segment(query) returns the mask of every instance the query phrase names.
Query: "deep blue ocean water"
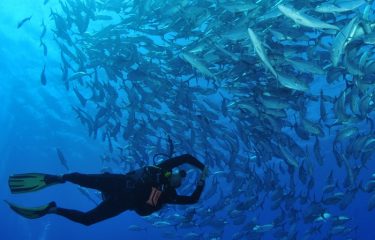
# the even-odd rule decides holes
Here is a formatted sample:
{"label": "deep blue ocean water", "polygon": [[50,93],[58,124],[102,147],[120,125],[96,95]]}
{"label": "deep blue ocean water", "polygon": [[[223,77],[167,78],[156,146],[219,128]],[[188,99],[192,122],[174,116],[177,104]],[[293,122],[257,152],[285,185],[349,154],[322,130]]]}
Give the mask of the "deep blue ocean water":
{"label": "deep blue ocean water", "polygon": [[[59,50],[53,47],[51,31],[47,33],[46,42],[49,43],[48,58],[44,57],[39,44],[40,23],[43,18],[47,19],[50,12],[49,7],[59,2],[51,0],[47,8],[42,1],[12,0],[1,0],[0,5],[0,125],[0,199],[6,199],[27,206],[38,206],[53,200],[65,207],[87,210],[95,206],[80,194],[74,185],[68,184],[49,188],[39,192],[20,195],[11,195],[7,185],[8,176],[15,173],[30,172],[43,172],[63,175],[66,171],[56,156],[56,147],[62,149],[72,171],[91,173],[101,172],[100,156],[107,151],[107,144],[89,137],[86,128],[80,123],[71,107],[79,102],[71,91],[67,92],[60,81]],[[169,228],[157,228],[132,212],[126,212],[116,217],[90,227],[86,227],[69,221],[59,216],[51,215],[35,220],[24,219],[11,211],[5,203],[0,202],[0,239],[11,240],[46,240],[87,239],[94,240],[109,239],[113,240],[128,239],[164,239],[161,232],[174,231],[183,236],[189,230]],[[367,205],[371,195],[360,192],[346,210],[342,211],[332,206],[331,212],[351,217],[350,226],[359,228],[349,237],[332,239],[375,239],[374,221],[375,211],[367,212]],[[325,168],[314,173],[316,184],[323,186],[326,179],[318,176],[326,176],[330,167],[336,167],[330,147],[326,149],[322,140],[322,154],[332,161],[325,164]],[[226,220],[224,239],[229,239],[239,228],[233,224],[225,211],[216,216]],[[250,218],[256,217],[260,224],[267,224],[275,217],[265,204],[261,215],[253,215],[251,211],[247,213]],[[373,158],[366,169],[361,172],[361,177],[367,181],[375,171],[375,162]],[[40,73],[44,62],[48,67],[48,85],[43,87],[40,83]],[[20,30],[16,28],[18,22],[25,17],[32,15],[31,23],[26,23]],[[135,231],[128,230],[128,226],[133,224],[143,227],[147,230]],[[199,232],[213,233],[214,229],[203,225],[199,227]],[[311,91],[316,95],[319,91],[319,81]],[[211,199],[202,206],[209,207],[217,202]],[[271,234],[265,234],[264,239],[274,239]],[[172,208],[170,214],[184,211]],[[222,184],[218,187],[224,190],[228,185]],[[306,228],[303,224],[295,228]],[[311,115],[315,110],[309,109]],[[45,25],[52,24],[49,20]],[[337,88],[343,87],[338,83]]]}

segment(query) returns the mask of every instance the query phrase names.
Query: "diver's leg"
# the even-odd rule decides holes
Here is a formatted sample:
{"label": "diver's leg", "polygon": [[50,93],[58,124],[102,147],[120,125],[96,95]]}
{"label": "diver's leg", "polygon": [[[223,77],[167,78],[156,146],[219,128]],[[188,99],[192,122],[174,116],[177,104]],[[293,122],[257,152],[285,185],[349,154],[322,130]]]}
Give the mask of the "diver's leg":
{"label": "diver's leg", "polygon": [[107,200],[102,202],[95,208],[87,212],[85,212],[74,210],[61,208],[57,207],[49,212],[55,214],[62,216],[71,220],[72,221],[88,226],[99,222],[104,220],[116,216],[128,209],[117,202],[112,200]]}
{"label": "diver's leg", "polygon": [[122,186],[124,186],[126,180],[125,179],[125,175],[121,174],[112,174],[108,173],[100,174],[86,174],[76,173],[73,173],[69,174],[65,174],[62,176],[63,180],[71,182],[75,184],[77,184],[83,187],[89,188],[96,189],[103,192],[115,192],[121,190]]}

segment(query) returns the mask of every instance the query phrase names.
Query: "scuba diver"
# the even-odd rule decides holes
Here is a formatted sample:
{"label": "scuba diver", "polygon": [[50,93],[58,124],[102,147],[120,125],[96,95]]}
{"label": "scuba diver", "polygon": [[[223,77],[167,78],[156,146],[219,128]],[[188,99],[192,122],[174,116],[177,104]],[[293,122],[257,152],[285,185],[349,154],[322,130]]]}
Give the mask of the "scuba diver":
{"label": "scuba diver", "polygon": [[[89,174],[73,173],[61,175],[54,175],[35,173],[13,175],[9,177],[9,186],[12,193],[16,194],[36,191],[55,184],[70,182],[84,187],[98,190],[102,193],[103,201],[95,208],[87,212],[84,212],[58,207],[54,201],[44,206],[33,208],[29,208],[21,207],[7,201],[11,209],[22,216],[30,219],[39,218],[47,214],[57,214],[78,223],[88,226],[118,215],[127,210],[133,210],[138,214],[142,216],[146,216],[161,209],[166,204],[192,204],[198,201],[204,188],[207,169],[204,164],[189,154],[185,154],[180,156],[168,159],[154,166],[148,166],[123,174],[114,174],[110,173],[96,174]],[[199,180],[195,189],[191,196],[182,196],[177,194],[176,189],[181,186],[182,179],[186,177],[186,173],[183,169],[173,173],[172,169],[186,163],[191,165],[201,170],[201,174]]]}

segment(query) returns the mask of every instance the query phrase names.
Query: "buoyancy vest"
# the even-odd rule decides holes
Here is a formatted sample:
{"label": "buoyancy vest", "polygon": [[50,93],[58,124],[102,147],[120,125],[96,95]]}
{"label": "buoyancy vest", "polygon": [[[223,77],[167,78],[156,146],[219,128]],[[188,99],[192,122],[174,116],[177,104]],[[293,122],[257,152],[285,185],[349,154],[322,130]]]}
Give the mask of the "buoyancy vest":
{"label": "buoyancy vest", "polygon": [[168,183],[168,179],[171,175],[171,172],[156,166],[147,166],[128,173],[125,175],[128,176],[133,180],[136,185],[148,183],[151,183],[156,186],[161,186]]}
{"label": "buoyancy vest", "polygon": [[164,199],[166,199],[165,192],[168,186],[168,180],[171,174],[171,172],[165,170],[159,167],[155,166],[148,166],[141,169],[134,171],[133,175],[136,180],[136,187],[135,192],[137,201],[137,205],[135,209],[136,212],[141,215],[147,215],[161,208]]}

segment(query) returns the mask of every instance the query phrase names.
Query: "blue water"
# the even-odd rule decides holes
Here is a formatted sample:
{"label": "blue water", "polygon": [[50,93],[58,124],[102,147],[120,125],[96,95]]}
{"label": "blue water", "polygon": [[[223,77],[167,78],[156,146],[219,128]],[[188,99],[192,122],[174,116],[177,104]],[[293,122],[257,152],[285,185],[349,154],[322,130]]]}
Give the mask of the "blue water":
{"label": "blue water", "polygon": [[[72,109],[73,105],[80,104],[72,91],[66,91],[60,79],[59,50],[53,42],[51,32],[47,31],[46,42],[49,46],[48,57],[44,57],[42,49],[39,45],[40,23],[50,15],[49,7],[56,6],[59,2],[51,0],[47,8],[42,1],[10,0],[1,0],[0,5],[0,129],[0,199],[8,200],[24,206],[39,206],[54,200],[60,205],[68,208],[88,210],[96,206],[82,196],[74,185],[66,184],[49,188],[39,192],[20,195],[10,195],[7,184],[8,176],[15,173],[32,172],[43,172],[55,174],[66,174],[66,169],[60,164],[56,154],[56,147],[62,149],[72,171],[87,173],[101,172],[102,164],[100,156],[108,152],[108,144],[88,136],[87,128],[80,123]],[[236,226],[226,210],[218,212],[216,218],[227,222],[217,229],[202,223],[200,227],[178,229],[172,228],[159,228],[152,226],[152,222],[142,218],[130,211],[90,227],[83,226],[56,215],[51,215],[35,220],[24,219],[11,211],[5,203],[0,202],[0,239],[11,240],[45,240],[88,239],[93,240],[112,239],[165,239],[165,232],[173,232],[172,238],[189,238],[185,234],[191,232],[203,233],[206,240],[211,233],[224,231],[223,239],[232,239],[233,234],[247,225]],[[360,191],[348,208],[343,211],[334,206],[327,208],[331,214],[343,215],[353,218],[347,226],[359,229],[346,237],[336,237],[332,239],[375,239],[374,221],[375,211],[368,212],[367,205],[371,195]],[[330,168],[336,168],[336,164],[329,144],[323,144],[333,140],[328,138],[321,142],[322,152],[326,159],[325,167],[313,173],[316,186],[324,186]],[[252,209],[246,213],[249,221],[254,218],[258,224],[270,224],[276,215],[270,209],[270,204],[266,202],[262,210]],[[216,197],[199,205],[200,213],[195,217],[204,219],[204,210],[215,206],[221,200]],[[365,183],[375,171],[375,160],[371,159],[367,168],[362,171],[360,176]],[[40,84],[40,75],[44,63],[48,66],[47,76],[48,82],[45,87]],[[161,215],[184,214],[187,207],[169,208]],[[302,233],[309,228],[298,221],[293,227],[299,230],[298,239],[303,239]],[[22,18],[32,15],[31,22],[17,30],[16,25]],[[317,235],[317,239],[322,239],[330,225],[329,221],[323,224],[322,235]],[[319,80],[310,90],[315,94],[319,94]],[[127,227],[134,224],[146,230],[132,231]],[[218,188],[228,192],[228,186],[223,180]],[[209,190],[213,180],[209,178],[205,191]],[[266,233],[263,239],[274,239],[271,233]],[[342,89],[343,85],[337,84],[331,91]],[[229,202],[242,200],[233,195]],[[52,27],[52,21],[46,21],[47,27]],[[314,115],[314,109],[309,109],[309,114]],[[296,211],[306,211],[307,209],[300,208]],[[250,239],[246,236],[240,239]],[[329,94],[328,90],[324,93]]]}

